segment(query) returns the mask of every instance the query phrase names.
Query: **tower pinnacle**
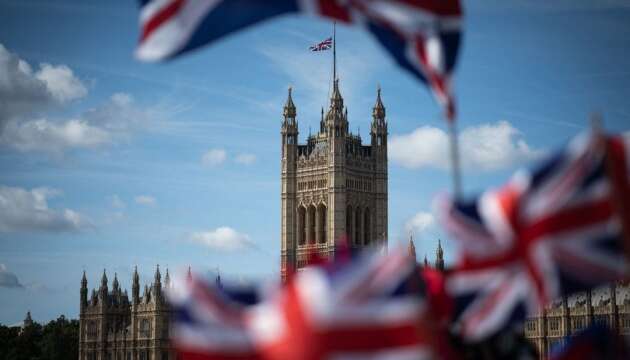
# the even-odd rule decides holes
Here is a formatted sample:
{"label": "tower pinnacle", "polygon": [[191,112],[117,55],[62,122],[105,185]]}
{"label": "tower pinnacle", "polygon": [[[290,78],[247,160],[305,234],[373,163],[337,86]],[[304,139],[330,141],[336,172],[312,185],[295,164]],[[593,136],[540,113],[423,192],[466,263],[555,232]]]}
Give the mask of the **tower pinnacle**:
{"label": "tower pinnacle", "polygon": [[411,231],[410,233],[408,247],[408,255],[413,259],[414,263],[418,261],[417,260],[415,245],[413,241],[413,237]]}
{"label": "tower pinnacle", "polygon": [[104,268],[101,282],[101,286],[105,288],[107,288],[108,278],[107,280],[106,271]]}
{"label": "tower pinnacle", "polygon": [[292,99],[292,88],[293,87],[289,86],[288,91],[288,96],[285,104],[284,107],[283,116],[284,114],[285,119],[294,119],[296,116],[296,108]]}
{"label": "tower pinnacle", "polygon": [[441,241],[442,240],[438,239],[438,246],[436,250],[436,254],[435,267],[436,269],[441,271],[444,270],[444,263],[443,250],[441,246]]}
{"label": "tower pinnacle", "polygon": [[377,89],[377,97],[376,102],[373,108],[373,116],[374,120],[377,120],[384,119],[386,114],[384,105],[381,98],[381,89],[380,84]]}

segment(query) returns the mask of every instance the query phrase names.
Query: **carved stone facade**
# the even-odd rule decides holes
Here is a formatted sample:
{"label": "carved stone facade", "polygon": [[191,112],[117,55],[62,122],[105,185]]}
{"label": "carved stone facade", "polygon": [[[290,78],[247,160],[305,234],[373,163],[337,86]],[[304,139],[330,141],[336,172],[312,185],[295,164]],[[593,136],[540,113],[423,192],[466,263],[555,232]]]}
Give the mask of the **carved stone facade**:
{"label": "carved stone facade", "polygon": [[379,89],[373,110],[370,133],[370,145],[363,145],[360,135],[350,133],[347,113],[337,79],[334,83],[329,109],[325,113],[322,107],[319,133],[307,137],[306,144],[298,144],[298,130],[297,113],[290,89],[283,113],[284,118],[282,123],[281,196],[281,275],[284,280],[289,268],[299,269],[305,265],[309,254],[315,253],[324,258],[335,257],[336,241],[346,237],[351,248],[357,249],[387,245],[387,123],[385,119],[385,110]]}
{"label": "carved stone facade", "polygon": [[107,277],[104,270],[100,287],[92,290],[92,295],[88,298],[87,280],[84,272],[81,283],[80,298],[80,329],[79,360],[172,360],[176,358],[169,345],[169,328],[171,313],[163,292],[170,284],[169,274],[167,269],[164,288],[161,282],[161,274],[157,268],[153,284],[144,287],[144,294],[140,296],[139,274],[135,270],[133,277],[131,302],[126,291],[121,289],[115,275],[110,292]]}
{"label": "carved stone facade", "polygon": [[600,323],[608,326],[627,339],[630,338],[630,285],[616,285],[606,288],[602,288],[589,292],[557,301],[543,311],[541,315],[527,320],[525,324],[525,335],[534,345],[538,351],[541,359],[546,359],[549,352],[554,346],[562,344],[568,336],[572,336],[592,323]]}

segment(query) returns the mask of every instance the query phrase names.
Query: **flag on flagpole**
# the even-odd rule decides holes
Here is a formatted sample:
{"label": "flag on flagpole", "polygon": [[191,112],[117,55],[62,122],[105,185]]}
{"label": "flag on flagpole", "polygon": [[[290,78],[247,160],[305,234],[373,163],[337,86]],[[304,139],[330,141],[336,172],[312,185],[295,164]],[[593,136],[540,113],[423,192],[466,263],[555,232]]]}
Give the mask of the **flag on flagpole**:
{"label": "flag on flagpole", "polygon": [[329,38],[321,42],[309,47],[309,51],[310,50],[314,52],[320,51],[329,50],[332,48],[332,41],[333,43],[332,37],[329,37]]}
{"label": "flag on flagpole", "polygon": [[140,60],[157,61],[175,57],[213,42],[248,26],[285,14],[302,12],[361,26],[372,34],[399,66],[430,87],[451,122],[455,120],[455,103],[453,95],[451,78],[457,59],[461,35],[461,21],[462,11],[459,0],[244,0],[140,0],[140,40],[135,54]]}

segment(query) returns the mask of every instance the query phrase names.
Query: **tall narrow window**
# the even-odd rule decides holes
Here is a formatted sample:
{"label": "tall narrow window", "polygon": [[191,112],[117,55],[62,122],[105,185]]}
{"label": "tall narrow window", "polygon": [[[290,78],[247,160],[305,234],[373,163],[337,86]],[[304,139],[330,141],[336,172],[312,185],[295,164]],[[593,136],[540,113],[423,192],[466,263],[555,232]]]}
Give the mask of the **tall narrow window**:
{"label": "tall narrow window", "polygon": [[371,223],[370,212],[369,208],[366,208],[364,214],[364,244],[366,245],[370,244],[371,240],[371,235],[370,231]]}
{"label": "tall narrow window", "polygon": [[352,223],[353,225],[354,220],[352,208],[350,205],[347,207],[346,214],[346,234],[348,238],[348,243],[354,243],[354,237]]}
{"label": "tall narrow window", "polygon": [[298,234],[298,244],[303,245],[305,244],[306,237],[305,226],[306,209],[302,206],[300,206],[299,208],[298,206],[298,225],[297,223],[298,230],[297,228]]}
{"label": "tall narrow window", "polygon": [[319,233],[320,231],[320,243],[326,243],[327,239],[327,222],[326,215],[327,211],[326,206],[322,204],[322,205],[319,206],[320,226]]}
{"label": "tall narrow window", "polygon": [[358,206],[356,209],[355,218],[355,225],[354,227],[355,231],[355,235],[354,239],[356,244],[361,244],[362,239],[361,238],[361,232],[362,228],[361,223],[361,210]]}
{"label": "tall narrow window", "polygon": [[151,329],[151,327],[150,320],[149,320],[145,318],[140,321],[140,326],[139,333],[141,337],[145,337],[146,338],[150,337]]}

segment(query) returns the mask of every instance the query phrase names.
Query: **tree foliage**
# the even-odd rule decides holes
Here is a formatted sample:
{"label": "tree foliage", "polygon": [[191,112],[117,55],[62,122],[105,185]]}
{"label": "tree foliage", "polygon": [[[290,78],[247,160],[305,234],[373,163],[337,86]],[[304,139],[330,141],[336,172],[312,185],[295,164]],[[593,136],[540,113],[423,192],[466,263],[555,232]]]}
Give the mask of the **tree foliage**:
{"label": "tree foliage", "polygon": [[63,360],[67,359],[76,360],[78,357],[79,333],[79,324],[78,320],[68,320],[62,315],[57,319],[51,321],[43,326],[37,323],[22,328],[18,327],[9,327],[0,324],[0,360]]}

